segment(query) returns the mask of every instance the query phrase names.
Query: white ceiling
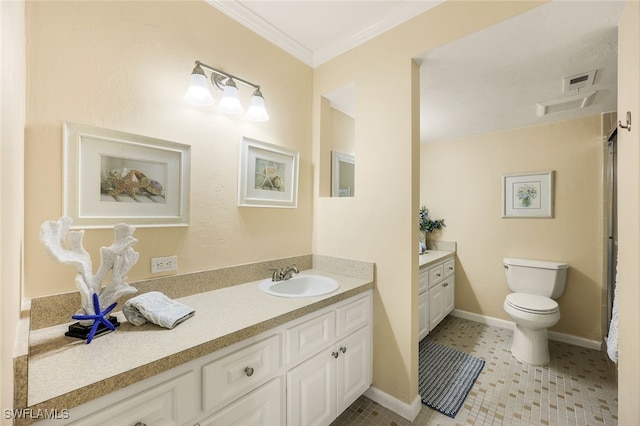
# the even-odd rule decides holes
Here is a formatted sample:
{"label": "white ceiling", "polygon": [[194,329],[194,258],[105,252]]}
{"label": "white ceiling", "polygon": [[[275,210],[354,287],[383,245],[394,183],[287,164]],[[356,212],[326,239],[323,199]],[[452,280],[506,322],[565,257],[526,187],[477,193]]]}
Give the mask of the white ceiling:
{"label": "white ceiling", "polygon": [[[421,66],[421,142],[440,141],[611,111],[616,109],[617,52],[617,25],[624,1],[573,1],[555,0],[528,12],[429,52],[416,59]],[[205,0],[210,4],[312,67],[318,66],[440,3],[442,0],[358,0],[354,1],[304,0],[273,1],[269,0]],[[591,105],[577,110],[554,113],[541,117],[536,116],[536,103],[555,100],[575,93],[563,93],[563,78],[592,70],[597,71],[592,89],[598,91]],[[350,85],[344,93],[338,90],[329,98],[345,112],[353,113],[348,96],[353,97],[354,89]]]}
{"label": "white ceiling", "polygon": [[[418,60],[421,65],[421,142],[441,141],[589,115],[616,110],[617,92],[617,24],[625,3],[616,1],[553,1],[528,12],[426,53]],[[536,103],[574,96],[577,91],[563,92],[563,78],[595,70],[596,74],[593,86],[579,91],[597,90],[592,104],[585,108],[553,113],[542,117],[536,115]]]}
{"label": "white ceiling", "polygon": [[320,65],[423,12],[438,4],[443,0],[339,0],[283,0],[279,1],[267,0],[204,0],[224,13],[312,67]]}

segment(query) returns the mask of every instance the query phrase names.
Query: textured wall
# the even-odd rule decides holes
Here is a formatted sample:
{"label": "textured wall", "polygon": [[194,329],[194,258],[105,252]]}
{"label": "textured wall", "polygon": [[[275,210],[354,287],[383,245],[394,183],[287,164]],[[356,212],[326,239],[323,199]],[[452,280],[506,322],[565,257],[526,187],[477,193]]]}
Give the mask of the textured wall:
{"label": "textured wall", "polygon": [[[29,75],[26,138],[25,288],[28,298],[74,290],[74,268],[57,264],[48,257],[38,238],[38,230],[42,221],[56,219],[62,214],[62,123],[67,120],[191,145],[191,225],[187,228],[138,228],[134,235],[140,241],[135,247],[141,257],[129,274],[130,281],[150,277],[150,257],[178,255],[179,274],[310,253],[312,222],[311,199],[311,106],[312,72],[310,68],[220,13],[204,2],[29,2],[27,6],[28,70]],[[239,143],[244,136],[300,151],[300,169],[298,209],[237,208],[238,163]],[[244,118],[217,113],[215,106],[199,108],[187,104],[183,99],[195,59],[262,85],[271,120],[263,123],[248,122]],[[99,247],[112,243],[112,230],[86,230],[85,247],[91,254],[97,269]],[[246,105],[252,92],[248,87],[238,84]]]}
{"label": "textured wall", "polygon": [[[439,237],[458,244],[458,267],[456,271],[456,308],[491,317],[510,320],[502,306],[508,292],[502,260],[506,256],[566,262],[570,265],[565,292],[558,300],[562,317],[553,330],[597,341],[602,339],[601,320],[603,253],[603,144],[600,115],[585,118],[488,134],[442,143],[423,144],[421,148],[421,202],[427,205],[434,216],[445,218],[447,226]],[[554,218],[549,219],[501,218],[502,174],[555,170]]]}

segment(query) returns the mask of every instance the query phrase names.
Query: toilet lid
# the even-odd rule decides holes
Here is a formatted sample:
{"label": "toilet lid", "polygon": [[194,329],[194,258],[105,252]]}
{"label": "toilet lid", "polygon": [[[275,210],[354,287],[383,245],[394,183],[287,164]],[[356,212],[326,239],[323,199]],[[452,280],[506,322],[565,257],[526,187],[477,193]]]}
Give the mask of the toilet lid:
{"label": "toilet lid", "polygon": [[514,308],[525,312],[547,314],[558,312],[558,306],[557,302],[547,297],[523,293],[510,293],[506,299],[506,303]]}

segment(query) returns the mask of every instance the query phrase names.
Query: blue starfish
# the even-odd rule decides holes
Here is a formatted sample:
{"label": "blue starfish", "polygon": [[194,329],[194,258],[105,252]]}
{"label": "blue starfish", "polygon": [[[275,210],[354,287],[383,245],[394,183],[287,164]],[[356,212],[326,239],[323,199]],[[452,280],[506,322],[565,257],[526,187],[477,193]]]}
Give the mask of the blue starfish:
{"label": "blue starfish", "polygon": [[72,318],[78,320],[94,320],[94,322],[89,333],[87,337],[87,345],[91,342],[97,330],[99,325],[102,324],[111,330],[115,332],[115,327],[106,317],[115,307],[117,304],[117,302],[111,305],[103,311],[100,310],[100,305],[98,296],[95,292],[93,295],[93,300],[94,310],[95,314],[91,315],[72,315]]}

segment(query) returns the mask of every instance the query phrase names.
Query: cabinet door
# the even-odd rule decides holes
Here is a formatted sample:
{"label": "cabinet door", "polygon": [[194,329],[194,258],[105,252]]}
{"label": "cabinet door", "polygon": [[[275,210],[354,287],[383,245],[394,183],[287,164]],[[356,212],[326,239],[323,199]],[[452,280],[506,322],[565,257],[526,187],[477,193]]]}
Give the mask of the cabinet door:
{"label": "cabinet door", "polygon": [[338,415],[348,408],[352,403],[370,387],[372,380],[371,329],[367,326],[355,332],[338,343],[337,373],[337,413]]}
{"label": "cabinet door", "polygon": [[420,341],[428,334],[429,330],[429,292],[427,291],[419,296],[419,337],[418,341]]}
{"label": "cabinet door", "polygon": [[288,364],[293,364],[305,359],[331,344],[335,340],[336,320],[335,312],[331,311],[290,328],[286,332],[286,359]]}
{"label": "cabinet door", "polygon": [[433,330],[440,322],[445,316],[444,312],[444,308],[446,303],[445,298],[445,287],[441,284],[439,284],[429,290],[429,331]]}
{"label": "cabinet door", "polygon": [[443,313],[443,317],[449,314],[454,309],[455,303],[455,287],[454,283],[455,281],[453,276],[444,281],[442,285],[444,289],[444,300]]}
{"label": "cabinet door", "polygon": [[210,417],[198,423],[201,426],[242,426],[246,425],[263,426],[271,426],[284,424],[283,401],[284,390],[281,378],[277,378],[226,407]]}
{"label": "cabinet door", "polygon": [[329,425],[336,417],[336,360],[328,348],[291,370],[287,374],[287,426],[310,426]]}

